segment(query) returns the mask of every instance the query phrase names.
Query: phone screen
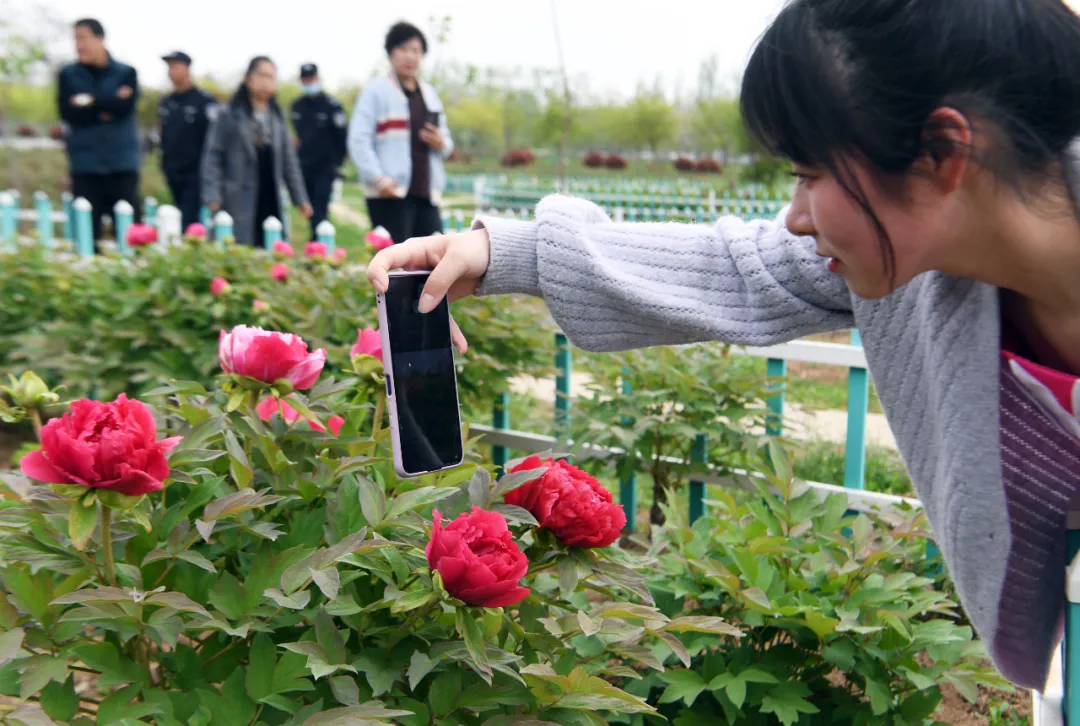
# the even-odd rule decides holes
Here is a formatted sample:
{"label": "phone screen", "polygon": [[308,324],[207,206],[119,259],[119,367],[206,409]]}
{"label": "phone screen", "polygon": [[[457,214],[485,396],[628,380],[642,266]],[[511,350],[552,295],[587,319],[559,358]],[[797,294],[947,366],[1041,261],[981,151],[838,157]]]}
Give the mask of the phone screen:
{"label": "phone screen", "polygon": [[402,466],[405,472],[418,473],[438,470],[460,464],[463,456],[454,359],[451,340],[448,303],[444,298],[434,310],[426,314],[420,314],[416,308],[428,275],[391,276],[383,298],[390,345],[392,372],[392,393],[396,405]]}
{"label": "phone screen", "polygon": [[440,119],[440,113],[437,111],[427,111],[426,114],[426,122],[436,127],[439,127]]}

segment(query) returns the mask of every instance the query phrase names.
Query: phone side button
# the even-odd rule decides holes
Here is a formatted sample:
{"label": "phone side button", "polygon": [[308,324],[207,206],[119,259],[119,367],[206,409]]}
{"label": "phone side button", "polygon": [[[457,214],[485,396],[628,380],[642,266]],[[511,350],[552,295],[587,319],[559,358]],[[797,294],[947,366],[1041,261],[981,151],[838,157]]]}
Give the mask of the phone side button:
{"label": "phone side button", "polygon": [[386,393],[388,397],[392,397],[392,389],[391,378],[388,376],[385,377]]}

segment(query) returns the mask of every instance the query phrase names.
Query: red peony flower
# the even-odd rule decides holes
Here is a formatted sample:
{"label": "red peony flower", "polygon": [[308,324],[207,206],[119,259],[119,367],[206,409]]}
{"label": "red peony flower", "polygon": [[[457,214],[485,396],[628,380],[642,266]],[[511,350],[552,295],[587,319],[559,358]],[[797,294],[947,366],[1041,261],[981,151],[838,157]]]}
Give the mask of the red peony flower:
{"label": "red peony flower", "polygon": [[329,249],[326,244],[318,241],[311,241],[305,245],[305,256],[309,258],[317,258],[326,259],[329,253]]}
{"label": "red peony flower", "polygon": [[393,245],[394,241],[384,227],[378,226],[366,235],[366,241],[378,251],[385,249]]}
{"label": "red peony flower", "polygon": [[213,296],[220,296],[230,291],[231,287],[225,278],[219,276],[212,279],[210,286],[210,291]]}
{"label": "red peony flower", "polygon": [[365,328],[357,331],[358,336],[357,343],[352,346],[350,353],[351,356],[366,355],[382,360],[382,346],[380,333],[377,329]]}
{"label": "red peony flower", "polygon": [[134,247],[145,246],[153,244],[157,241],[157,231],[155,227],[147,224],[136,223],[129,226],[126,235],[126,242],[129,246]]}
{"label": "red peony flower", "polygon": [[202,223],[194,222],[188,226],[185,232],[185,236],[191,238],[201,240],[206,240],[208,235],[207,228]]}
{"label": "red peony flower", "polygon": [[284,263],[278,263],[271,266],[270,274],[273,279],[278,282],[284,282],[288,279],[290,270],[288,265]]}
{"label": "red peony flower", "polygon": [[279,255],[290,258],[294,256],[294,249],[290,244],[281,240],[277,240],[272,246],[272,254]]}
{"label": "red peony flower", "polygon": [[296,390],[305,390],[313,386],[325,364],[326,352],[323,348],[310,353],[305,341],[298,336],[279,332],[265,331],[261,327],[235,326],[229,333],[221,331],[219,341],[219,361],[224,373],[242,375],[270,385],[281,379],[288,379]]}
{"label": "red peony flower", "polygon": [[434,525],[431,537],[425,551],[430,567],[439,573],[448,593],[470,605],[495,608],[516,604],[529,595],[530,590],[517,585],[527,572],[530,563],[513,540],[504,516],[474,507],[471,512],[462,514],[444,528],[439,510],[433,512]]}
{"label": "red peony flower", "polygon": [[85,399],[73,402],[68,413],[57,419],[50,420],[41,430],[42,448],[21,458],[20,469],[28,477],[44,483],[71,484],[114,491],[131,496],[138,496],[161,490],[170,473],[165,455],[180,442],[181,436],[157,441],[156,424],[148,407],[140,401],[128,399],[124,393],[114,401],[107,403]]}
{"label": "red peony flower", "polygon": [[[294,423],[301,415],[284,399],[267,396],[256,406],[256,412],[262,421],[269,421],[274,413],[280,413],[285,421],[290,424]],[[336,414],[328,419],[328,425],[332,434],[336,437],[346,420],[342,417]],[[316,432],[325,433],[326,429],[316,421],[304,417],[304,421]]]}
{"label": "red peony flower", "polygon": [[506,494],[505,503],[525,508],[533,515],[541,526],[551,530],[559,541],[569,547],[590,548],[605,547],[617,541],[627,522],[622,506],[614,503],[612,495],[592,476],[563,460],[555,461],[548,459],[545,463],[537,456],[530,456],[512,470],[517,471],[548,467],[547,472],[541,477]]}

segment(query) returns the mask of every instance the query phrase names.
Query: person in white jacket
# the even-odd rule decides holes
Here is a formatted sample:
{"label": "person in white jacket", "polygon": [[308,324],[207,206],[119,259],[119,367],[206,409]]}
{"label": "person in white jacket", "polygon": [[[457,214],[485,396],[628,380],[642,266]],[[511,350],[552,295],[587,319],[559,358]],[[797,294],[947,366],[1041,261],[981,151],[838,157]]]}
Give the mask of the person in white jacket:
{"label": "person in white jacket", "polygon": [[433,87],[418,77],[422,59],[427,50],[427,40],[418,28],[406,22],[400,22],[391,27],[386,37],[385,46],[391,65],[391,73],[369,83],[357,101],[349,127],[348,147],[365,189],[372,227],[383,226],[396,244],[410,237],[431,235],[443,231],[439,206],[445,183],[444,160],[452,153],[453,145],[443,106]]}

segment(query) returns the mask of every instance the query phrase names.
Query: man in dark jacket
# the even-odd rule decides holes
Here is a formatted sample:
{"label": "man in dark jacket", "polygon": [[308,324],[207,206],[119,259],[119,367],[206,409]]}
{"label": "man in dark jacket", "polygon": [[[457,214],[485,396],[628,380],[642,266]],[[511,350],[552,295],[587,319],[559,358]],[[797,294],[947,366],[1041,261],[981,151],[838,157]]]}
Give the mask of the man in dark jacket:
{"label": "man in dark jacket", "polygon": [[101,215],[111,212],[117,201],[126,200],[134,208],[136,221],[141,220],[141,206],[138,192],[140,160],[134,110],[140,93],[135,68],[115,61],[104,46],[105,33],[101,23],[93,19],[81,19],[74,24],[75,43],[78,60],[60,70],[58,82],[58,101],[60,116],[68,124],[67,145],[73,196],[86,198],[92,204],[94,240],[101,237]]}
{"label": "man in dark jacket", "polygon": [[216,100],[210,93],[194,85],[190,71],[191,57],[185,53],[177,51],[162,58],[168,65],[168,74],[175,91],[161,99],[158,110],[161,150],[161,165],[175,203],[182,213],[182,224],[185,230],[192,223],[199,221],[201,180],[199,167],[208,128],[217,111]]}
{"label": "man in dark jacket", "polygon": [[292,119],[297,138],[298,154],[307,193],[313,208],[313,213],[310,219],[312,239],[316,239],[316,228],[328,215],[328,208],[334,182],[340,167],[347,155],[347,117],[341,103],[323,90],[316,65],[309,63],[301,66],[300,79],[304,95],[293,103],[291,109]]}

